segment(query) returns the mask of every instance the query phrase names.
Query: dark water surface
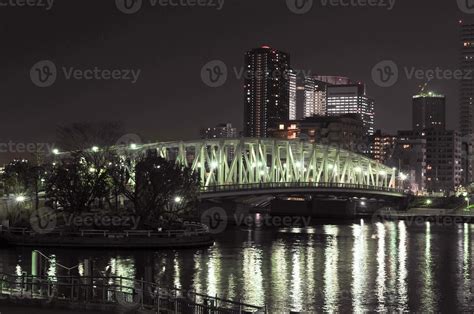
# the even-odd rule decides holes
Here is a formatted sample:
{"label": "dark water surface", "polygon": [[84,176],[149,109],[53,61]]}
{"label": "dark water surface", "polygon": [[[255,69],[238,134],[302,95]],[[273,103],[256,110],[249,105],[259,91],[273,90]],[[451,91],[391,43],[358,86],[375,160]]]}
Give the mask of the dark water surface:
{"label": "dark water surface", "polygon": [[[447,226],[425,223],[414,226],[404,222],[371,223],[362,221],[355,223],[316,225],[305,228],[286,228],[243,229],[235,227],[217,236],[214,247],[202,249],[138,251],[48,249],[39,249],[65,266],[79,265],[79,272],[83,269],[84,259],[92,258],[95,271],[102,272],[109,268],[112,275],[150,279],[159,282],[165,287],[177,287],[257,305],[267,305],[271,311],[426,311],[474,311],[474,300],[472,275],[473,241],[474,225],[464,224]],[[2,249],[0,253],[0,271],[4,273],[31,273],[32,249]],[[47,271],[51,276],[66,274],[64,270],[50,265]]]}

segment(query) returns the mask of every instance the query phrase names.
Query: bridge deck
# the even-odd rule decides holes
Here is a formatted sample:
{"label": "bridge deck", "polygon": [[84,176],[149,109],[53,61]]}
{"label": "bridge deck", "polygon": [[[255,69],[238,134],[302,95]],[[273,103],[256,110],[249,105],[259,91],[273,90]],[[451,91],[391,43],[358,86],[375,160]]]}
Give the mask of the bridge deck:
{"label": "bridge deck", "polygon": [[364,194],[378,195],[398,197],[405,197],[406,195],[403,190],[399,189],[389,188],[381,186],[371,186],[355,184],[331,183],[309,182],[294,182],[290,183],[284,182],[278,183],[267,183],[245,184],[230,185],[208,186],[202,188],[200,198],[202,199],[220,197],[240,196],[249,195],[276,194],[303,193],[313,193],[324,192]]}

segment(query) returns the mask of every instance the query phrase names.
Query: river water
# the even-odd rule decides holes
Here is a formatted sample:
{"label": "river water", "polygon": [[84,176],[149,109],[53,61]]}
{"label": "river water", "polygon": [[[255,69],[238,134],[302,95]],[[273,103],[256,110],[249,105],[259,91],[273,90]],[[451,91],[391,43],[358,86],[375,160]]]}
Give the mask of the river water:
{"label": "river water", "polygon": [[[474,310],[474,290],[472,265],[474,225],[465,224],[453,225],[441,225],[433,223],[420,223],[413,225],[404,221],[377,223],[360,221],[341,224],[314,225],[304,228],[245,228],[233,227],[216,236],[216,242],[213,247],[201,249],[139,251],[46,249],[39,249],[65,266],[83,265],[85,259],[93,259],[95,271],[105,271],[108,267],[110,273],[121,276],[151,279],[169,287],[173,286],[256,305],[266,305],[270,312],[304,311],[308,312],[385,311],[401,311],[446,312]],[[2,249],[0,255],[0,271],[6,273],[31,273],[32,249],[18,248],[14,249]],[[54,275],[65,272],[57,267],[47,271]]]}

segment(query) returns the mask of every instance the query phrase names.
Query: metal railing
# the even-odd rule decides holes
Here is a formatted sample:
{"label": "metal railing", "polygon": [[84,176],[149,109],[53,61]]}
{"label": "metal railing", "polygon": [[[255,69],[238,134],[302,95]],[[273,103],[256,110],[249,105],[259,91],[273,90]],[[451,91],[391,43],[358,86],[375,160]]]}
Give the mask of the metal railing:
{"label": "metal railing", "polygon": [[[163,231],[151,230],[125,230],[118,232],[119,231],[99,230],[80,230],[76,231],[56,229],[42,235],[44,236],[51,237],[63,236],[82,237],[86,238],[91,237],[120,238],[152,238],[173,238],[197,236],[204,235],[208,235],[209,231],[207,226],[199,223],[185,223],[186,230],[167,230]],[[37,235],[37,232],[27,228],[7,227],[0,225],[0,233],[6,232],[12,235],[31,236]]]}
{"label": "metal railing", "polygon": [[108,305],[131,309],[143,309],[152,310],[157,312],[164,311],[179,313],[235,313],[265,311],[265,307],[257,306],[202,294],[177,288],[164,288],[155,283],[118,276],[101,277],[97,276],[58,276],[46,278],[24,274],[20,276],[0,273],[0,296],[7,297],[37,300],[50,302],[59,301],[75,304],[99,304]]}
{"label": "metal railing", "polygon": [[385,187],[383,186],[377,186],[356,184],[344,183],[309,182],[277,182],[275,183],[262,183],[240,184],[219,185],[213,186],[206,186],[201,188],[201,193],[210,193],[247,191],[265,189],[281,189],[304,188],[335,189],[351,189],[371,191],[395,193],[404,193],[403,189]]}

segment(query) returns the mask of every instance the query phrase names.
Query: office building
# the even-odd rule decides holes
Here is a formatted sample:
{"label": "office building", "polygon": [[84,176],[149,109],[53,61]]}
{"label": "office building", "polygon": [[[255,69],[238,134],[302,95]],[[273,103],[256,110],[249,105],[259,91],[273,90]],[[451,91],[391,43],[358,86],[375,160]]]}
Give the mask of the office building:
{"label": "office building", "polygon": [[352,84],[348,85],[333,85],[327,86],[327,115],[334,116],[345,114],[357,114],[360,116],[364,126],[366,136],[370,138],[374,133],[375,115],[374,100],[368,97],[366,93],[364,84]]}
{"label": "office building", "polygon": [[446,127],[446,101],[445,96],[430,92],[428,93],[421,93],[418,95],[413,96],[412,113],[412,129],[420,131],[424,130],[433,129],[444,130]]}
{"label": "office building", "polygon": [[304,106],[304,117],[310,117],[315,115],[322,116],[327,115],[327,86],[336,85],[345,85],[352,84],[351,80],[347,77],[331,76],[314,76],[312,77],[306,77],[304,84],[305,95]]}
{"label": "office building", "polygon": [[248,51],[245,55],[245,69],[246,73],[244,83],[244,92],[245,96],[244,105],[244,135],[247,137],[267,137],[269,128],[277,125],[279,121],[283,121],[288,119],[290,115],[290,55],[267,46],[262,47]]}

